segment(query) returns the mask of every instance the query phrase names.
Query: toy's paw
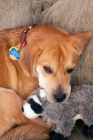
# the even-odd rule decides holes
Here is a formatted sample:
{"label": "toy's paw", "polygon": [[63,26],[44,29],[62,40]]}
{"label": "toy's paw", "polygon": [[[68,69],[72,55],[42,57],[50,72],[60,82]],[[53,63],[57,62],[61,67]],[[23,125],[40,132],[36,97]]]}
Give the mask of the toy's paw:
{"label": "toy's paw", "polygon": [[93,126],[92,124],[89,128],[86,124],[82,130],[83,135],[88,138],[93,138]]}
{"label": "toy's paw", "polygon": [[43,109],[41,104],[39,100],[36,95],[34,95],[26,101],[24,103],[22,107],[22,110],[24,114],[27,118],[35,118],[39,116],[43,111]]}
{"label": "toy's paw", "polygon": [[66,140],[68,139],[61,134],[55,133],[57,132],[52,131],[50,134],[50,139],[53,140]]}

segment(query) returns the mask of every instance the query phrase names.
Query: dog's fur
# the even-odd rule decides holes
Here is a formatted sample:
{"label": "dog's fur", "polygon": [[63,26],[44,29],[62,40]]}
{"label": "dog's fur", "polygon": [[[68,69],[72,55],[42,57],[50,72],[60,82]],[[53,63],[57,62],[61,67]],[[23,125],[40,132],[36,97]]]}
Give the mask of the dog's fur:
{"label": "dog's fur", "polygon": [[[54,28],[55,27],[45,26],[37,26],[39,27],[35,27],[28,31],[26,38],[27,42],[27,44],[21,49],[20,53],[21,57],[19,61],[15,61],[10,59],[8,52],[9,48],[13,46],[17,46],[19,49],[20,45],[20,36],[21,32],[26,28],[24,28],[9,30],[0,31],[0,86],[3,87],[13,89],[19,96],[20,103],[22,99],[27,99],[28,95],[33,91],[39,86],[43,88],[47,94],[48,99],[51,101],[56,102],[60,102],[69,97],[71,89],[70,82],[71,73],[76,66],[78,59],[79,55],[82,54],[83,51],[85,47],[88,43],[92,35],[92,32],[90,31],[83,33],[73,35],[69,35],[66,31]],[[20,104],[19,107],[17,102],[16,104],[15,98],[12,98],[10,101],[14,102],[15,106],[17,104],[18,108],[14,107],[10,109],[10,106],[6,105],[9,107],[4,107],[4,112],[5,112],[9,111],[9,115],[5,116],[7,120],[10,118],[15,118],[15,122],[17,125],[24,124],[28,124],[23,126],[17,127],[4,135],[5,136],[9,135],[10,139],[13,135],[14,136],[12,132],[16,131],[15,135],[17,136],[21,135],[20,131],[25,134],[25,133],[24,129],[28,130],[27,134],[26,135],[34,140],[48,139],[44,137],[43,138],[44,133],[41,136],[41,132],[44,132],[45,129],[49,129],[44,126],[44,125],[41,127],[39,126],[43,124],[38,122],[40,121],[34,122],[37,124],[33,126],[33,122],[32,120],[30,124],[27,122],[31,120],[25,120],[23,116],[20,112]],[[14,124],[9,122],[4,125],[4,123],[0,124],[0,126],[6,127],[7,131]],[[36,136],[35,130],[37,130],[38,139],[33,138]],[[2,119],[1,117],[2,122],[4,122],[3,118],[2,120],[4,114],[2,114]],[[7,129],[6,125],[10,127]],[[29,132],[32,130],[33,134]],[[0,105],[1,109],[4,104],[3,104],[1,107]],[[0,129],[1,132],[3,130],[1,129]]]}

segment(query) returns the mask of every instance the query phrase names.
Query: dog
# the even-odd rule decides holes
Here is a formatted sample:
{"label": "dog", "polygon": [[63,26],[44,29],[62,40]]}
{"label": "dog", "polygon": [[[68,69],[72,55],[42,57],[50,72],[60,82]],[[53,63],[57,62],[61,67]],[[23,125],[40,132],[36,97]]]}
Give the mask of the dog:
{"label": "dog", "polygon": [[[0,87],[5,87],[3,88],[11,89],[15,92],[16,92],[18,97],[19,97],[20,102],[22,102],[21,100],[25,100],[33,91],[39,87],[43,89],[47,93],[47,97],[50,102],[61,102],[68,98],[70,94],[71,90],[70,80],[71,76],[72,73],[76,66],[79,57],[83,52],[88,43],[92,36],[92,32],[90,31],[89,31],[82,33],[72,35],[67,33],[67,31],[49,26],[45,26],[41,25],[43,26],[37,26],[33,28],[27,28],[29,29],[23,28],[7,30],[0,31]],[[20,106],[13,111],[14,109],[11,105],[11,109],[8,108],[9,111],[11,115],[11,117],[7,115],[6,118],[7,120],[14,117],[15,119],[15,124],[18,126],[12,130],[14,122],[11,122],[11,125],[7,123],[7,125],[10,127],[4,131],[8,133],[3,133],[4,139],[11,138],[12,136],[12,140],[15,133],[16,137],[16,140],[18,135],[21,135],[20,132],[24,133],[24,137],[29,136],[30,139],[36,140],[43,140],[48,139],[48,136],[44,137],[45,133],[49,133],[49,131],[50,127],[46,127],[46,124],[41,125],[43,124],[40,120],[36,121],[34,126],[31,120],[25,118],[23,122],[23,118],[20,125],[19,121],[18,123],[18,117],[20,121],[22,117],[24,118],[20,113]],[[13,60],[13,59],[10,54],[9,56],[9,48],[14,46],[16,46],[16,48],[18,48],[20,55],[20,59],[18,60]],[[20,36],[21,34],[25,35],[25,45],[24,45],[20,47]],[[17,105],[17,101],[15,101],[15,98],[12,98],[9,103],[14,102],[15,106]],[[36,134],[34,130],[37,130],[38,137],[39,138],[35,139]],[[4,123],[0,124],[4,128],[7,126],[3,124]],[[4,112],[7,112],[7,108],[8,107],[4,108]],[[46,132],[42,134],[39,132],[44,132],[45,128],[46,128]],[[3,123],[4,122],[3,117],[3,115],[1,119]],[[28,130],[26,135],[25,133],[25,129]],[[32,130],[33,134],[29,132]],[[11,98],[11,95],[10,97],[8,93],[9,98]],[[30,125],[30,130],[28,125]],[[0,129],[1,132],[3,130],[1,129]],[[17,111],[18,113],[15,112]],[[22,45],[22,41],[21,44]]]}

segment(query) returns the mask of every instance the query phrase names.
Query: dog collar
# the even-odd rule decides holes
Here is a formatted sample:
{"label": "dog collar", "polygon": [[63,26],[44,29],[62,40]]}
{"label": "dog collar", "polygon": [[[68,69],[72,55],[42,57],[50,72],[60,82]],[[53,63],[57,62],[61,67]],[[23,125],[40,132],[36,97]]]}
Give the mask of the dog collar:
{"label": "dog collar", "polygon": [[36,25],[32,24],[26,29],[27,30],[22,31],[20,38],[21,44],[19,48],[15,47],[17,46],[12,46],[9,50],[9,54],[11,59],[15,60],[19,60],[20,58],[20,50],[27,44],[26,39],[26,35],[29,29],[31,29]]}

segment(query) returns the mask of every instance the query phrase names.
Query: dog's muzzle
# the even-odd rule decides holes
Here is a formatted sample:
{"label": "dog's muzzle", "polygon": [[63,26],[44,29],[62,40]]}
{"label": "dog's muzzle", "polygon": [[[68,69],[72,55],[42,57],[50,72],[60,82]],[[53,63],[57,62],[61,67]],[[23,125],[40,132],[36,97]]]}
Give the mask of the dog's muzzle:
{"label": "dog's muzzle", "polygon": [[62,92],[62,90],[63,89],[59,88],[58,89],[54,94],[54,98],[56,101],[57,102],[63,102],[66,98],[66,93]]}

